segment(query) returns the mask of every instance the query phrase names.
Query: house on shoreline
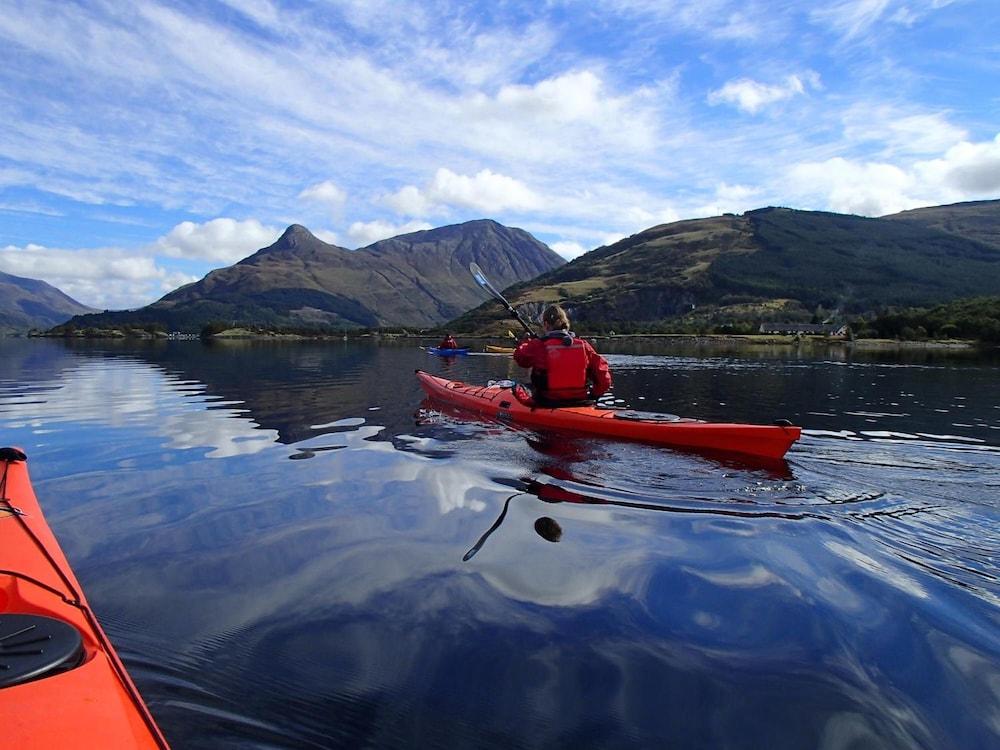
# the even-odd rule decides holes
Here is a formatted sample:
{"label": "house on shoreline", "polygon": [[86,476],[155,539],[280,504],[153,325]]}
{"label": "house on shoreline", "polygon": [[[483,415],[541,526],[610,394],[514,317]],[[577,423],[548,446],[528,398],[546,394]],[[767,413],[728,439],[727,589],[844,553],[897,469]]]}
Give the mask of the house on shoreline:
{"label": "house on shoreline", "polygon": [[810,324],[796,323],[770,322],[760,324],[759,332],[763,334],[791,335],[813,335],[833,337],[847,337],[849,327],[845,324]]}

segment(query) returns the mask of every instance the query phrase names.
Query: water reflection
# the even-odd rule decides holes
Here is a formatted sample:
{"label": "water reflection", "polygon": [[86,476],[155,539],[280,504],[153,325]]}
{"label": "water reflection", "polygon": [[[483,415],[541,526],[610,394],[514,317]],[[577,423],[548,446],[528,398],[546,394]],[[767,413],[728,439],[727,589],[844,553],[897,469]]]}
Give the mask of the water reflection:
{"label": "water reflection", "polygon": [[6,440],[27,447],[40,497],[90,599],[175,747],[775,747],[991,747],[998,739],[996,608],[1000,467],[997,460],[996,368],[973,363],[894,368],[875,363],[657,353],[658,361],[616,355],[616,396],[633,406],[709,417],[716,410],[734,419],[765,408],[811,429],[780,467],[762,466],[634,444],[561,438],[435,413],[412,418],[422,398],[411,371],[418,366],[472,382],[518,375],[507,358],[470,356],[458,362],[434,361],[415,347],[321,345],[165,346],[134,349],[4,341],[0,367],[0,427]]}

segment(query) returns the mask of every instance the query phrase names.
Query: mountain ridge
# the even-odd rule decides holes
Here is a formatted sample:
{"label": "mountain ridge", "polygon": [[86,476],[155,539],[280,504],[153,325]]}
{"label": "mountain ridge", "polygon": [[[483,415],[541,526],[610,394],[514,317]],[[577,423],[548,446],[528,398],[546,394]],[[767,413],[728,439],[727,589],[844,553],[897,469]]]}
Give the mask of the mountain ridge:
{"label": "mountain ridge", "polygon": [[447,325],[461,332],[503,332],[510,326],[500,305],[488,302],[467,275],[472,261],[530,317],[552,302],[561,302],[580,325],[589,330],[696,330],[727,325],[748,328],[767,321],[806,322],[852,315],[870,315],[897,307],[935,305],[962,298],[989,297],[1000,285],[1000,222],[1000,199],[922,208],[878,218],[770,206],[738,214],[691,219],[654,226],[566,262],[527,232],[484,219],[404,234],[354,250],[323,242],[300,224],[290,225],[277,241],[229,267],[214,270],[199,281],[174,290],[146,309],[75,317],[69,327],[107,328],[133,326],[195,331],[211,320],[254,327],[316,330],[391,327],[432,328]]}
{"label": "mountain ridge", "polygon": [[[573,319],[589,330],[642,328],[699,329],[722,321],[749,326],[775,320],[806,322],[838,313],[865,314],[892,306],[934,304],[965,297],[988,296],[1000,288],[1000,248],[959,233],[974,225],[978,237],[1000,227],[1000,200],[961,205],[920,217],[876,218],[776,207],[659,225],[590,252],[531,281],[507,288],[508,300],[531,317],[554,301],[565,306]],[[449,323],[458,331],[498,332],[508,326],[502,306],[488,302]],[[948,220],[950,232],[926,224]],[[966,212],[975,212],[976,222],[966,221]]]}
{"label": "mountain ridge", "polygon": [[976,240],[1000,249],[1000,222],[996,221],[996,200],[981,200],[912,209],[882,217],[890,220],[908,222],[916,225],[935,229]]}
{"label": "mountain ridge", "polygon": [[482,300],[481,292],[469,281],[468,264],[475,261],[506,284],[531,278],[566,261],[523,229],[507,227],[487,218],[459,224],[404,234],[353,251],[322,241],[301,224],[290,225],[275,242],[230,266],[209,272],[203,279],[170,292],[155,303],[136,310],[82,316],[69,322],[74,327],[159,326],[170,330],[195,331],[212,321],[271,328],[342,329],[392,326],[437,327]]}
{"label": "mountain ridge", "polygon": [[47,329],[65,322],[78,314],[93,312],[94,308],[84,305],[45,281],[0,272],[0,333],[23,333],[33,329]]}

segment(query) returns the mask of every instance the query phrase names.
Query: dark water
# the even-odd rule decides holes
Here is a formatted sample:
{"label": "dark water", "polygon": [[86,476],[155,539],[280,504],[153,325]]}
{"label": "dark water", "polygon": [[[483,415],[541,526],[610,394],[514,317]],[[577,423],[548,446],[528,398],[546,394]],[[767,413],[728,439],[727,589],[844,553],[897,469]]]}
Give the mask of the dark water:
{"label": "dark water", "polygon": [[472,356],[448,363],[408,346],[325,344],[203,346],[185,342],[137,348],[0,340],[0,443],[26,447],[37,493],[100,618],[175,748],[461,747],[892,748],[996,748],[1000,742],[1000,360],[981,357],[801,356],[789,350],[742,353],[666,351],[610,355],[619,400],[635,408],[738,421],[793,420],[808,430],[781,466],[762,466],[636,445],[548,437],[423,411],[413,370],[418,367],[474,382],[520,374],[503,356]]}

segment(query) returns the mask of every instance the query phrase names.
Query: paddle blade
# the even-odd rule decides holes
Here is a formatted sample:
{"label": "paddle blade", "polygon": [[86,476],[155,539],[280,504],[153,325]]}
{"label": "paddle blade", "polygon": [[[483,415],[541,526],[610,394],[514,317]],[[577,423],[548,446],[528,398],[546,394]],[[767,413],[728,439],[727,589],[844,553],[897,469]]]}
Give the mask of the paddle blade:
{"label": "paddle blade", "polygon": [[477,283],[496,299],[500,301],[507,309],[521,324],[531,336],[536,336],[530,326],[493,285],[489,281],[477,263],[471,262],[469,265],[470,272]]}
{"label": "paddle blade", "polygon": [[490,283],[476,262],[471,262],[469,268],[470,272],[477,283],[482,287],[490,291],[492,290]]}

